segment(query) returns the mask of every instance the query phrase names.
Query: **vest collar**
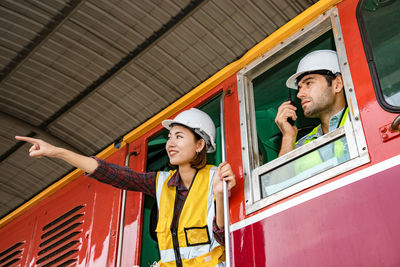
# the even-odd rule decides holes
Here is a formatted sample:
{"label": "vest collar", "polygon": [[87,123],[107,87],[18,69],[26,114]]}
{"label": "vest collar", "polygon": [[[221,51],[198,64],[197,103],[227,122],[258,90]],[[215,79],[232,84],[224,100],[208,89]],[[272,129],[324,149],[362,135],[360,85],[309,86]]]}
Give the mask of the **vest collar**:
{"label": "vest collar", "polygon": [[[330,123],[329,130],[330,132],[334,130],[339,127],[343,126],[347,119],[348,115],[348,107],[346,107],[340,111],[336,114],[330,118]],[[296,142],[295,148],[297,148],[322,136],[323,136],[323,133],[322,128],[320,123],[319,125],[314,128],[309,134],[304,136]]]}
{"label": "vest collar", "polygon": [[172,176],[169,180],[168,182],[168,186],[173,186],[177,187],[177,186],[181,185],[181,180],[178,169]]}
{"label": "vest collar", "polygon": [[[176,170],[174,174],[172,176],[168,181],[167,185],[170,187],[177,187],[179,190],[179,187],[182,187],[181,191],[183,189],[189,190],[189,188],[185,188],[187,187],[184,185],[180,176],[179,170]],[[193,185],[193,182],[199,170],[196,170],[195,174],[193,178],[192,183]]]}

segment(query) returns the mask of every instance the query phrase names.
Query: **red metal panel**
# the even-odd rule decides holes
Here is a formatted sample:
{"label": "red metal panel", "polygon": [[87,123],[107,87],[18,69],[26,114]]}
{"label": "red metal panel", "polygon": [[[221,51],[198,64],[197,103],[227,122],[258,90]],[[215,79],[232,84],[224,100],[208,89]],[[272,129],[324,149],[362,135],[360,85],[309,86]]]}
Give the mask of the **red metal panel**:
{"label": "red metal panel", "polygon": [[237,79],[236,74],[226,80],[221,84],[225,91],[230,89],[231,94],[225,97],[225,117],[226,139],[226,149],[227,161],[230,163],[235,174],[236,181],[236,185],[232,190],[230,200],[230,220],[231,224],[236,222],[244,218],[244,214],[238,211],[244,211],[244,182],[243,178],[242,155],[241,143],[239,105],[237,85]]}
{"label": "red metal panel", "polygon": [[360,34],[356,18],[356,8],[359,1],[352,1],[349,0],[339,3],[338,8],[346,51],[352,76],[355,91],[357,98],[361,121],[362,121],[372,164],[397,155],[400,148],[399,135],[386,142],[381,137],[380,128],[384,125],[391,123],[398,115],[387,112],[382,109],[377,101],[366,59]]}
{"label": "red metal panel", "polygon": [[[23,215],[15,221],[6,226],[3,230],[9,232],[19,232],[14,230],[30,229],[31,233],[26,233],[25,239],[28,239],[29,253],[28,263],[21,266],[42,266],[52,262],[63,263],[67,262],[84,266],[110,266],[114,261],[114,252],[109,254],[116,240],[116,220],[120,196],[118,190],[82,176],[39,204],[31,211]],[[26,227],[32,224],[33,217],[36,222],[34,227]]]}
{"label": "red metal panel", "polygon": [[[139,266],[140,264],[141,240],[143,216],[143,208],[144,198],[143,193],[137,192],[129,191],[128,190],[126,200],[123,247],[122,254],[121,266]],[[129,166],[132,169],[136,171],[145,171],[146,153],[147,145],[143,136],[129,145],[129,152],[135,152],[135,154],[130,157]]]}
{"label": "red metal panel", "polygon": [[[117,245],[118,237],[120,214],[120,209],[122,190],[118,189],[106,184],[101,183],[89,178],[84,180],[93,182],[95,185],[95,200],[93,208],[92,225],[89,243],[90,247],[90,251],[87,252],[87,266],[115,266],[116,262]],[[110,156],[106,160],[112,163],[123,166],[128,147],[123,147],[123,148]]]}
{"label": "red metal panel", "polygon": [[400,240],[400,214],[397,207],[400,200],[398,192],[400,182],[397,176],[400,171],[399,165],[336,190],[267,218],[244,228],[233,233],[235,245],[235,266],[356,266],[400,266],[400,244],[397,240]]}
{"label": "red metal panel", "polygon": [[[73,263],[86,264],[86,256],[90,241],[91,225],[93,213],[92,209],[94,202],[94,190],[93,181],[87,181],[83,178],[79,178],[43,202],[40,209],[37,214],[37,229],[33,238],[32,246],[35,265],[42,266],[54,262],[60,264],[70,260]],[[76,208],[76,212],[71,212]],[[60,261],[60,257],[65,258]],[[67,238],[70,235],[74,236]]]}
{"label": "red metal panel", "polygon": [[20,217],[15,220],[4,227],[0,229],[0,262],[2,266],[9,264],[13,264],[10,266],[18,266],[17,264],[21,264],[19,266],[28,266],[32,265],[29,262],[32,256],[31,255],[32,251],[30,249],[29,245],[32,241],[32,237],[34,234],[36,227],[36,220],[37,218],[32,208],[32,210],[26,213],[24,217]]}
{"label": "red metal panel", "polygon": [[[236,231],[232,234],[234,262],[235,266],[396,266],[400,266],[399,245],[400,232],[398,228],[400,217],[396,207],[400,197],[396,189],[400,185],[396,176],[400,170],[399,166],[334,191],[270,217],[262,221]],[[346,0],[338,4],[339,16],[355,91],[371,162],[307,190],[298,193],[295,197],[319,187],[341,179],[347,175],[397,155],[400,150],[399,136],[395,136],[389,140],[382,140],[380,126],[390,124],[397,115],[384,111],[377,102],[356,20],[356,8],[359,1]],[[245,217],[243,189],[238,193],[234,194],[231,200],[231,217],[235,223]],[[292,198],[291,197],[271,206],[276,206]]]}
{"label": "red metal panel", "polygon": [[[120,199],[120,190],[86,177],[82,176],[78,178],[35,206],[27,212],[1,229],[1,249],[5,249],[19,242],[26,242],[17,249],[23,248],[20,266],[43,266],[50,263],[57,265],[65,263],[77,266],[110,266],[115,265],[115,261]],[[123,163],[125,151],[118,151],[107,160],[119,164]]]}

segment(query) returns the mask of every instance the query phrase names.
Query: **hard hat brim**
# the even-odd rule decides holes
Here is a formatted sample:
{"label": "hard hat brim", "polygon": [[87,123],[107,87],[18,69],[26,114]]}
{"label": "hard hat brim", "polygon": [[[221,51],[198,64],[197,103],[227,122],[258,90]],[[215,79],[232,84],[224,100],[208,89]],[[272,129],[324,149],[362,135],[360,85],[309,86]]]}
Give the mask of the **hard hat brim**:
{"label": "hard hat brim", "polygon": [[[163,127],[169,130],[172,128],[172,124],[174,123],[178,123],[179,122],[177,122],[173,120],[163,120],[161,124],[162,124]],[[181,123],[179,123],[179,124],[183,124]]]}
{"label": "hard hat brim", "polygon": [[330,75],[337,77],[336,76],[340,75],[340,72],[333,73],[333,72],[329,70],[325,70],[317,69],[319,70],[315,70],[305,71],[299,72],[295,74],[290,77],[289,78],[286,83],[286,86],[293,89],[298,89],[298,84],[300,78],[300,81],[304,77],[310,74]]}
{"label": "hard hat brim", "polygon": [[299,76],[309,71],[304,71],[302,72],[296,73],[289,77],[287,81],[286,80],[286,85],[288,88],[297,89],[298,89],[297,83],[296,81]]}

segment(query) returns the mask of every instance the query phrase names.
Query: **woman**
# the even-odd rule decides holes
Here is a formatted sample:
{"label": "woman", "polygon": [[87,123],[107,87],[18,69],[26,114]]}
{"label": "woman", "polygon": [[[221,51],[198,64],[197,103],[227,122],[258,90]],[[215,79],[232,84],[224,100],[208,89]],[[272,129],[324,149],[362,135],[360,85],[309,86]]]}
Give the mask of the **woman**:
{"label": "woman", "polygon": [[84,171],[91,177],[119,188],[143,192],[156,198],[159,212],[158,221],[156,229],[161,258],[159,266],[224,266],[224,249],[223,245],[224,237],[223,184],[223,180],[227,181],[229,189],[235,186],[235,178],[230,165],[226,162],[221,163],[218,167],[206,165],[206,152],[215,152],[215,127],[210,117],[205,113],[197,109],[193,108],[180,113],[172,120],[163,120],[162,125],[170,131],[166,145],[166,150],[171,164],[178,167],[176,171],[139,173],[128,168],[108,163],[98,158],[83,156],[62,148],[56,147],[38,139],[17,136],[16,139],[29,142],[33,144],[29,151],[31,157],[41,158],[45,156],[59,158]]}

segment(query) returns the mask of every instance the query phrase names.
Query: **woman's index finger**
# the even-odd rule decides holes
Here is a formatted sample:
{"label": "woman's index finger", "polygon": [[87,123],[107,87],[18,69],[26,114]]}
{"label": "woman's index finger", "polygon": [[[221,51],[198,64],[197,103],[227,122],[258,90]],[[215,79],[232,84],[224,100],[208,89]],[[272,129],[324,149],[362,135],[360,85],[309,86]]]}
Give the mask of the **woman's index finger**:
{"label": "woman's index finger", "polygon": [[33,138],[24,136],[15,136],[15,139],[22,141],[28,142],[33,144],[37,144],[38,143],[38,139]]}

